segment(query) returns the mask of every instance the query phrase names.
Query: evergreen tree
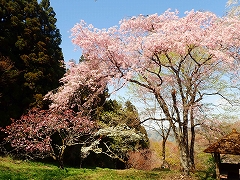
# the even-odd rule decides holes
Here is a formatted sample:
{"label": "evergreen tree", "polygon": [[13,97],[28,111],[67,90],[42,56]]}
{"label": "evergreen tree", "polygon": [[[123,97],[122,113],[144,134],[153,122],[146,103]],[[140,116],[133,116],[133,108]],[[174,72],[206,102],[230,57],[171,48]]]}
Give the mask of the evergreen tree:
{"label": "evergreen tree", "polygon": [[130,101],[126,101],[123,107],[118,101],[109,99],[110,100],[106,100],[104,104],[98,117],[99,117],[99,122],[105,124],[102,126],[111,126],[115,127],[122,124],[126,124],[129,128],[134,128],[136,132],[139,132],[146,135],[146,141],[143,141],[139,142],[141,148],[147,148],[149,145],[149,141],[146,130],[142,124],[141,123],[140,118],[138,112],[136,108]]}
{"label": "evergreen tree", "polygon": [[12,1],[4,0],[0,0],[0,71],[1,75],[0,80],[0,126],[4,126],[10,123],[9,118],[19,118],[21,114],[25,112],[31,106],[43,106],[43,96],[50,90],[57,88],[59,85],[59,80],[65,72],[65,68],[63,66],[63,57],[61,48],[59,46],[61,42],[61,36],[55,24],[56,22],[55,13],[50,5],[49,0],[43,0],[39,5],[37,0],[16,0]]}

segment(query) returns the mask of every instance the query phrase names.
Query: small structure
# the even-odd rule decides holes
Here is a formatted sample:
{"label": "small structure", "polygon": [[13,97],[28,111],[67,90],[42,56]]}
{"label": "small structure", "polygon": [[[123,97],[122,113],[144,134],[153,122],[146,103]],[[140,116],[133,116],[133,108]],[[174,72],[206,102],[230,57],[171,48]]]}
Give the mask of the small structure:
{"label": "small structure", "polygon": [[213,153],[214,155],[215,160],[216,164],[216,170],[217,180],[224,179],[240,180],[239,172],[240,164],[221,163],[220,158],[220,154],[240,155],[240,133],[237,132],[236,129],[233,129],[231,133],[221,139],[215,143],[211,145],[206,149],[205,148],[204,152],[209,153]]}

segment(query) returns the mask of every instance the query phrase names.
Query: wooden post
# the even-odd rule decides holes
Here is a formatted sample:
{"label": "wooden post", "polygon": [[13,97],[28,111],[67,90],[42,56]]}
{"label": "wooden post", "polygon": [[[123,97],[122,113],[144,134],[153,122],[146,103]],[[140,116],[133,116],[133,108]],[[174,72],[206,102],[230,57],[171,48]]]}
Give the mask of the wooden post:
{"label": "wooden post", "polygon": [[214,155],[215,162],[216,166],[216,180],[220,180],[220,162],[221,164],[220,159],[220,154],[215,152]]}

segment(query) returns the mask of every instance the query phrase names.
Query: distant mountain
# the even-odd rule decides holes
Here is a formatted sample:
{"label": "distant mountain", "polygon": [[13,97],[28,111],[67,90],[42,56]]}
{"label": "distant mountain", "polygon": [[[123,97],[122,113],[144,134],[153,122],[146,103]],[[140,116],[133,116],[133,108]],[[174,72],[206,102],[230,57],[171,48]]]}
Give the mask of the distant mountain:
{"label": "distant mountain", "polygon": [[[149,139],[151,139],[155,141],[161,141],[162,139],[161,135],[159,134],[161,134],[161,130],[160,129],[158,130],[146,130],[148,135]],[[175,139],[173,133],[171,132],[168,138],[168,141],[172,141],[171,142],[175,141]]]}

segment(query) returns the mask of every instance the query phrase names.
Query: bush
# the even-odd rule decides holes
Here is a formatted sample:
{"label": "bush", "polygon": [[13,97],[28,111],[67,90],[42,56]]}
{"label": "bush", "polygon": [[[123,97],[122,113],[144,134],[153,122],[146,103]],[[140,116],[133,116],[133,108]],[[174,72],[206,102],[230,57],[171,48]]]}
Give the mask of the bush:
{"label": "bush", "polygon": [[132,168],[142,170],[151,170],[152,166],[152,154],[153,154],[151,150],[149,149],[144,149],[142,150],[136,151],[132,151],[128,152],[128,157],[127,166],[128,168]]}

